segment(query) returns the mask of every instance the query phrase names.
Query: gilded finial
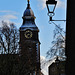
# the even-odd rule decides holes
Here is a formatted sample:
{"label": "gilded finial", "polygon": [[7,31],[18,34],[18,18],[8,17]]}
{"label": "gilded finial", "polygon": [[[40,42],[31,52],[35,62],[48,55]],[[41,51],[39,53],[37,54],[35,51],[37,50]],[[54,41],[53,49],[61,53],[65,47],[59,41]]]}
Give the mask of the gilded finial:
{"label": "gilded finial", "polygon": [[27,0],[29,1],[31,0]]}
{"label": "gilded finial", "polygon": [[26,0],[28,1],[27,7],[29,10],[30,6],[30,2],[29,4],[30,0]]}
{"label": "gilded finial", "polygon": [[31,0],[28,0],[28,5],[30,1]]}

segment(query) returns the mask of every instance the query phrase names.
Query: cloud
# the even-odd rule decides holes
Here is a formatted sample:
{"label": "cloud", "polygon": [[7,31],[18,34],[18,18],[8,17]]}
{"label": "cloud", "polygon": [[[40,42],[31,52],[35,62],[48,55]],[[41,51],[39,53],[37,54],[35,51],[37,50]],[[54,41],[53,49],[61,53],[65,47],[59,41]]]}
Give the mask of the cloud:
{"label": "cloud", "polygon": [[0,16],[0,26],[2,26],[2,21],[8,22],[6,23],[8,24],[12,23],[11,19],[18,19],[15,15],[9,14],[11,15],[4,15]]}
{"label": "cloud", "polygon": [[55,7],[60,8],[65,8],[66,5],[65,0],[64,1],[58,0],[57,1],[57,6]]}
{"label": "cloud", "polygon": [[47,68],[45,64],[46,64],[46,58],[43,56],[40,57],[41,67],[41,71],[44,75],[48,75],[48,73]]}
{"label": "cloud", "polygon": [[4,15],[0,15],[0,20],[9,20],[14,19],[18,19],[16,15],[19,14],[17,12],[8,10],[0,10],[0,13]]}
{"label": "cloud", "polygon": [[10,12],[12,11],[2,10],[0,12],[4,13],[9,12]]}
{"label": "cloud", "polygon": [[51,59],[48,60],[43,56],[40,57],[41,67],[41,71],[44,75],[48,75],[48,68],[54,61],[55,63],[55,57]]}
{"label": "cloud", "polygon": [[[16,16],[18,13],[13,11],[5,10],[0,10],[0,14],[1,13],[4,15],[0,15],[0,28],[2,25],[2,21],[6,22],[9,26],[10,23],[13,23],[12,21],[12,20],[17,19],[19,18]],[[13,24],[17,24],[15,25],[19,24],[14,22],[15,23]]]}
{"label": "cloud", "polygon": [[13,19],[17,19],[17,17],[11,14],[10,15],[6,15],[0,16],[0,21],[1,19],[4,20],[8,20]]}
{"label": "cloud", "polygon": [[[65,0],[61,1],[63,0],[56,0],[57,2],[57,8],[65,8],[66,5]],[[39,4],[38,2],[38,6],[42,9],[46,8],[46,0],[38,0]]]}
{"label": "cloud", "polygon": [[17,17],[13,15],[2,15],[4,16],[0,16],[0,20],[6,20],[17,19]]}
{"label": "cloud", "polygon": [[9,13],[17,15],[18,13],[14,11],[6,10],[0,10],[0,13],[5,13],[9,14]]}
{"label": "cloud", "polygon": [[39,4],[38,3],[39,8],[44,9],[46,6],[46,0],[38,0]]}

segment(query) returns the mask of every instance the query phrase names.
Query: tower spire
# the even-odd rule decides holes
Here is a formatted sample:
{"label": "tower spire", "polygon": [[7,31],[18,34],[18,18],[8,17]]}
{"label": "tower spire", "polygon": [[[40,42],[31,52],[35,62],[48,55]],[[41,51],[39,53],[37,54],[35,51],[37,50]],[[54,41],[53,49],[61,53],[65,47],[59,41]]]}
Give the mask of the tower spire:
{"label": "tower spire", "polygon": [[31,0],[28,0],[28,5],[30,1]]}
{"label": "tower spire", "polygon": [[27,0],[28,2],[27,6],[28,4],[27,8],[29,9],[30,7],[30,3],[29,5],[30,0]]}

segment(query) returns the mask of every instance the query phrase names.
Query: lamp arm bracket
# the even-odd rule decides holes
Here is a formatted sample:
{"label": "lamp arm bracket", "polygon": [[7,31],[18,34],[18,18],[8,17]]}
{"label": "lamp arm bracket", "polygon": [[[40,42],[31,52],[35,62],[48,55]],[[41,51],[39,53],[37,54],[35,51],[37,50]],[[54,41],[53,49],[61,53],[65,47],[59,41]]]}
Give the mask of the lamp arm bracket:
{"label": "lamp arm bracket", "polygon": [[50,17],[50,21],[64,21],[65,22],[67,20],[53,20],[52,17]]}
{"label": "lamp arm bracket", "polygon": [[67,21],[65,20],[49,20],[52,21]]}

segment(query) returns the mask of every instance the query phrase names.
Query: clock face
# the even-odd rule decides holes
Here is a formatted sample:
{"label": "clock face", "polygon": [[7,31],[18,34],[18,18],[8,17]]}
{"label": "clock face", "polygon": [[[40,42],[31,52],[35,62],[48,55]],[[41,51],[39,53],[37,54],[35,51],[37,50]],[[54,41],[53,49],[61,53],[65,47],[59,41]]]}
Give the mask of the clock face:
{"label": "clock face", "polygon": [[25,34],[24,34],[27,39],[28,37],[28,39],[32,37],[32,32],[29,30],[25,31]]}

